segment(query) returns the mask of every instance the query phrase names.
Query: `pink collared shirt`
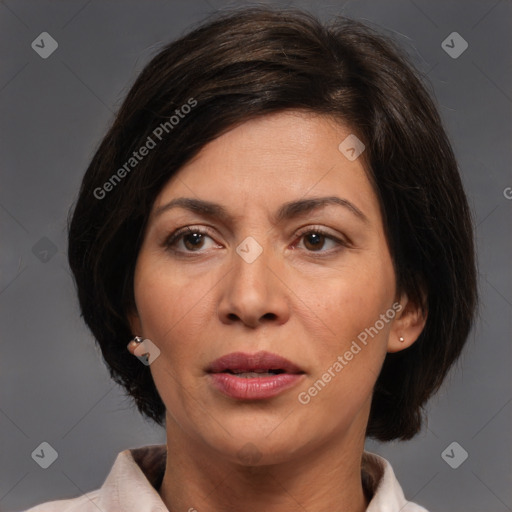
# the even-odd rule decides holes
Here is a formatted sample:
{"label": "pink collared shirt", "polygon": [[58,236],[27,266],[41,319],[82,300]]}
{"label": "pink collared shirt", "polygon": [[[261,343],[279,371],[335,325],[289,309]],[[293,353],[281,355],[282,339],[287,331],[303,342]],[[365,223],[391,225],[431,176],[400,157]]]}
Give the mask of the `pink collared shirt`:
{"label": "pink collared shirt", "polygon": [[[151,445],[120,452],[117,457],[105,481],[100,489],[85,494],[76,498],[47,502],[31,508],[25,512],[169,512],[157,491],[160,486],[164,474],[166,459],[166,445]],[[362,461],[363,486],[372,497],[366,512],[429,512],[424,508],[406,500],[389,462],[378,455],[364,451]],[[194,510],[194,503],[189,510]]]}

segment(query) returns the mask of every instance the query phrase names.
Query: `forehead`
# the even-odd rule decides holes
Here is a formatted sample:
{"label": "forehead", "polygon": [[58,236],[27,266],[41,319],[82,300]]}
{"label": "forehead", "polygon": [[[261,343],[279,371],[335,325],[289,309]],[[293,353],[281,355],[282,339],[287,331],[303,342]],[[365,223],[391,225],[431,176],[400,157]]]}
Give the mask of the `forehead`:
{"label": "forehead", "polygon": [[229,208],[248,213],[252,209],[259,207],[273,211],[283,203],[301,198],[337,195],[348,198],[371,216],[380,215],[377,199],[367,175],[362,157],[352,160],[346,157],[344,140],[352,141],[354,136],[349,128],[328,117],[303,112],[287,111],[256,118],[238,125],[203,147],[199,153],[173,176],[163,189],[155,202],[154,210],[176,197],[194,197],[224,204]]}

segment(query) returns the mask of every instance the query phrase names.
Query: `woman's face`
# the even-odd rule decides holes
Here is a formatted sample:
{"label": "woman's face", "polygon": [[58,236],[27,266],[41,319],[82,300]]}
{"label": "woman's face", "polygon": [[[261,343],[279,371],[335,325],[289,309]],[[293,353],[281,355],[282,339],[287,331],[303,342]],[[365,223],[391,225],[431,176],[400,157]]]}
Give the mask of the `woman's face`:
{"label": "woman's face", "polygon": [[[339,147],[351,131],[325,117],[286,111],[246,122],[208,144],[168,182],[156,199],[136,266],[134,286],[137,311],[131,319],[133,333],[151,341],[161,351],[150,367],[157,388],[167,410],[167,432],[236,462],[256,464],[275,463],[318,449],[330,441],[363,442],[372,391],[386,353],[410,345],[398,343],[398,336],[409,335],[400,319],[407,298],[395,298],[395,276],[377,199],[359,158],[352,160]],[[234,353],[217,364],[215,360]]]}

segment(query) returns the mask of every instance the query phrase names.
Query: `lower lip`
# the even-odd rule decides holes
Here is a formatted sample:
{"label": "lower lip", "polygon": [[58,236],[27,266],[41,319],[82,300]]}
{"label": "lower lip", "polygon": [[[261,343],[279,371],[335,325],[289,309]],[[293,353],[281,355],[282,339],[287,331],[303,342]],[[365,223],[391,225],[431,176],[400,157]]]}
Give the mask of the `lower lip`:
{"label": "lower lip", "polygon": [[264,377],[254,377],[246,378],[227,373],[209,373],[213,385],[224,394],[232,398],[243,400],[259,400],[271,398],[296,385],[302,378],[304,374],[289,374],[285,373]]}

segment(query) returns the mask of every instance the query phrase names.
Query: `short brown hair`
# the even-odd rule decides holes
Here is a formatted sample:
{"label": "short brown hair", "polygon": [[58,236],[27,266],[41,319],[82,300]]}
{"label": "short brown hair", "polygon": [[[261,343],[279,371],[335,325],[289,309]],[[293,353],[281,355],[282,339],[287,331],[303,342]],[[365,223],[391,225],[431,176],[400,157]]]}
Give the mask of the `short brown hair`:
{"label": "short brown hair", "polygon": [[[380,440],[409,439],[421,429],[422,407],[439,386],[462,349],[472,324],[477,298],[472,221],[454,155],[435,106],[417,72],[397,45],[389,38],[358,22],[341,16],[326,26],[305,11],[252,8],[217,15],[180,39],[164,47],[146,66],[132,87],[86,171],[69,228],[69,262],[75,278],[82,315],[97,340],[113,379],[124,387],[144,415],[163,425],[166,410],[148,369],[127,352],[126,346],[132,334],[126,316],[134,307],[133,280],[135,265],[151,207],[165,183],[206,144],[237,124],[259,116],[285,110],[302,110],[333,117],[350,128],[366,145],[365,161],[381,207],[399,289],[428,312],[425,328],[416,342],[406,350],[387,355],[374,389],[367,435]],[[167,137],[129,172],[120,171],[133,153],[181,106],[196,101],[196,105],[167,130]],[[111,181],[118,169],[123,179]]]}

